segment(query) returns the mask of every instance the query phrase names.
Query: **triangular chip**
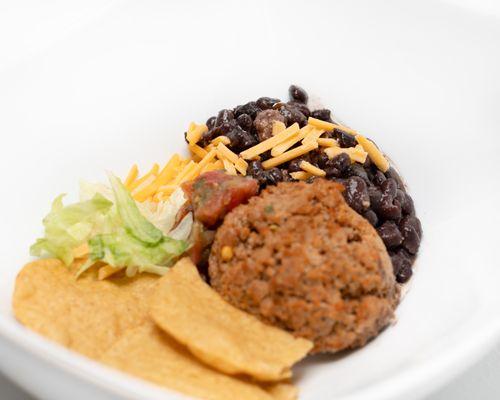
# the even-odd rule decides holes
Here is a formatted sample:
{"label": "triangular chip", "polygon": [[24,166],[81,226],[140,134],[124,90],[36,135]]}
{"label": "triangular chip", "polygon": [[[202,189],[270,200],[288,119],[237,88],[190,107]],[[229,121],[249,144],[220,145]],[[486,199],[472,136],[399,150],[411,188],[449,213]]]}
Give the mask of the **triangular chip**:
{"label": "triangular chip", "polygon": [[180,261],[160,279],[151,296],[150,315],[161,328],[187,347],[194,354],[209,365],[229,374],[245,374],[259,380],[268,381],[281,380],[290,377],[292,365],[304,357],[314,345],[310,341],[294,337],[285,331],[266,325],[254,317],[230,305],[202,280],[193,264],[187,257]]}
{"label": "triangular chip", "polygon": [[33,262],[26,265],[17,276],[13,299],[13,309],[15,317],[24,325],[36,332],[73,350],[92,358],[98,358],[127,330],[143,323],[147,318],[147,299],[152,287],[158,280],[157,276],[146,274],[140,274],[132,278],[123,277],[110,280],[98,281],[96,270],[89,270],[76,280],[75,272],[79,266],[75,264],[70,269],[57,260],[48,259]]}
{"label": "triangular chip", "polygon": [[219,372],[199,361],[183,346],[157,327],[149,320],[141,326],[129,331],[113,346],[105,353],[101,360],[105,364],[157,384],[194,397],[209,400],[270,400],[279,399],[257,385]]}

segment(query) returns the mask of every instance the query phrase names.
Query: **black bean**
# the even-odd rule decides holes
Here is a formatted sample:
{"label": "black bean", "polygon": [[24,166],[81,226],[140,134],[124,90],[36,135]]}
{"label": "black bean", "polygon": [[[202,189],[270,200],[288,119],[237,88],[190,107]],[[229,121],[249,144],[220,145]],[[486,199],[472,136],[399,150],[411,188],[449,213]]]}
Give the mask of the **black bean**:
{"label": "black bean", "polygon": [[279,103],[281,99],[266,97],[261,97],[257,100],[256,105],[262,110],[264,110],[272,108],[274,104]]}
{"label": "black bean", "polygon": [[391,259],[394,273],[396,277],[396,281],[399,283],[404,283],[408,281],[412,275],[412,268],[413,258],[403,249],[401,249],[391,255]]}
{"label": "black bean", "polygon": [[398,187],[396,182],[394,179],[390,178],[388,179],[387,179],[382,183],[380,187],[384,195],[385,195],[392,200],[396,197]]}
{"label": "black bean", "polygon": [[406,197],[405,193],[400,189],[397,189],[397,193],[395,199],[396,200],[397,200],[400,205],[403,211],[405,205]]}
{"label": "black bean", "polygon": [[363,166],[357,163],[355,163],[348,166],[344,173],[349,177],[352,176],[357,176],[363,179],[368,183],[370,182],[366,171],[363,167]]}
{"label": "black bean", "polygon": [[420,245],[422,231],[421,227],[420,222],[416,217],[410,216],[405,216],[400,223],[400,229],[404,238],[402,243],[408,252],[412,254],[416,254]]}
{"label": "black bean", "polygon": [[229,146],[230,149],[236,152],[240,152],[244,150],[257,144],[258,142],[256,138],[250,133],[244,130],[238,125],[237,125],[225,135],[230,139],[231,142]]}
{"label": "black bean", "polygon": [[309,161],[314,165],[322,169],[324,169],[330,160],[326,153],[322,150],[321,149],[317,149],[312,151],[309,153]]}
{"label": "black bean", "polygon": [[350,158],[347,154],[341,153],[331,159],[326,163],[325,168],[326,175],[329,177],[333,177],[338,178],[342,177],[347,169],[351,165]]}
{"label": "black bean", "polygon": [[366,182],[362,178],[355,176],[348,178],[345,186],[346,188],[344,195],[349,206],[359,213],[362,213],[368,209],[370,205],[370,200],[368,192],[368,188]]}
{"label": "black bean", "polygon": [[216,126],[212,129],[209,131],[212,138],[212,139],[219,136],[224,135],[225,135],[233,129],[233,128],[237,126],[236,120],[234,119],[229,121],[228,121]]}
{"label": "black bean", "polygon": [[415,215],[415,209],[413,200],[409,194],[407,193],[405,193],[405,201],[402,207],[403,213],[409,215]]}
{"label": "black bean", "polygon": [[252,160],[254,161],[249,161],[247,169],[247,173],[252,176],[256,176],[254,175],[260,172],[263,172],[264,170],[261,162],[257,160]]}
{"label": "black bean", "polygon": [[272,158],[271,150],[269,150],[261,154],[260,153],[260,157],[259,155],[261,161],[265,161],[271,158]]}
{"label": "black bean", "polygon": [[382,200],[380,205],[376,211],[379,217],[385,220],[392,220],[399,221],[402,215],[401,207],[398,202],[394,201],[393,202],[386,200]]}
{"label": "black bean", "polygon": [[260,161],[250,161],[247,170],[247,174],[256,179],[261,187],[264,187],[267,183],[267,178],[265,170],[264,170]]}
{"label": "black bean", "polygon": [[366,157],[366,159],[364,163],[363,162],[363,167],[365,167],[367,169],[372,169],[374,166],[376,170],[376,167],[372,162],[370,158],[371,157]]}
{"label": "black bean", "polygon": [[289,162],[288,169],[289,172],[297,172],[302,170],[300,166],[300,163],[303,161],[300,157]]}
{"label": "black bean", "polygon": [[288,104],[296,108],[307,118],[310,116],[310,111],[306,104],[295,101],[289,101]]}
{"label": "black bean", "polygon": [[368,186],[368,191],[370,199],[371,207],[376,211],[380,206],[382,198],[382,191],[378,188],[374,186]]}
{"label": "black bean", "polygon": [[209,130],[215,127],[216,119],[217,117],[215,116],[213,116],[208,119],[207,118],[206,124]]}
{"label": "black bean", "polygon": [[[379,170],[377,170],[373,175],[372,182],[377,186],[379,186],[387,179],[383,173]],[[368,156],[367,159],[369,159]]]}
{"label": "black bean", "polygon": [[237,117],[242,114],[247,114],[253,119],[254,119],[258,112],[262,110],[258,107],[255,101],[252,101],[245,104],[237,106],[234,110],[234,115]]}
{"label": "black bean", "polygon": [[303,103],[307,103],[308,97],[308,96],[305,90],[300,87],[295,85],[291,85],[289,88],[289,92],[290,100],[295,100]]}
{"label": "black bean", "polygon": [[283,180],[283,176],[282,171],[278,168],[275,167],[267,171],[267,184],[274,185],[275,185]]}
{"label": "black bean", "polygon": [[303,113],[300,110],[293,106],[288,104],[284,104],[279,110],[285,119],[285,124],[288,126],[294,123],[298,123],[301,128],[307,124],[307,119]]}
{"label": "black bean", "polygon": [[220,111],[219,110],[215,123],[215,127],[219,127],[223,125],[224,124],[230,124],[234,119],[234,115],[232,110],[224,109]]}
{"label": "black bean", "polygon": [[256,116],[253,124],[257,132],[259,140],[263,141],[270,138],[272,136],[272,132],[273,126],[276,121],[282,122],[286,124],[286,120],[284,116],[277,110],[270,109],[268,110],[260,111]]}
{"label": "black bean", "polygon": [[281,169],[282,174],[283,176],[283,180],[284,182],[288,182],[293,181],[293,179],[288,171],[284,169]]}
{"label": "black bean", "polygon": [[197,144],[201,146],[202,147],[204,147],[208,145],[212,139],[216,137],[216,134],[214,130],[216,128],[213,128],[203,134],[200,140]]}
{"label": "black bean", "polygon": [[368,220],[368,222],[375,227],[377,226],[378,222],[378,218],[376,214],[373,210],[369,209],[363,215],[364,218]]}
{"label": "black bean", "polygon": [[330,122],[332,122],[331,115],[331,111],[327,109],[319,109],[311,112],[311,117],[325,121]]}
{"label": "black bean", "polygon": [[380,188],[382,192],[382,196],[380,200],[375,209],[379,217],[385,220],[389,219],[397,221],[401,218],[402,214],[401,204],[399,202],[396,198],[397,192],[397,185],[395,179],[390,178],[383,182]]}
{"label": "black bean", "polygon": [[406,189],[403,181],[400,176],[393,167],[390,167],[388,171],[385,172],[385,174],[387,178],[391,178],[396,181],[398,188],[404,191],[406,191]]}
{"label": "black bean", "polygon": [[381,226],[377,228],[379,235],[383,241],[387,248],[394,248],[400,245],[403,241],[403,237],[397,226],[395,222],[391,221],[385,221]]}
{"label": "black bean", "polygon": [[253,123],[253,121],[251,117],[247,114],[240,114],[237,118],[237,122],[239,126],[243,129],[247,131],[250,131],[252,127]]}
{"label": "black bean", "polygon": [[338,130],[336,128],[335,132],[337,136],[337,139],[339,143],[340,147],[344,148],[355,147],[357,144],[355,137],[352,134]]}

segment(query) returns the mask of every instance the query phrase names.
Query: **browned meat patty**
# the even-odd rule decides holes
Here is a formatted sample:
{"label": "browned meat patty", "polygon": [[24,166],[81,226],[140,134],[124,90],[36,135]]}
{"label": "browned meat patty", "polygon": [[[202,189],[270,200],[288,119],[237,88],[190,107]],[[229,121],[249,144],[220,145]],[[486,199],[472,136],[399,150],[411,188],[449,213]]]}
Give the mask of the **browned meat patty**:
{"label": "browned meat patty", "polygon": [[317,178],[313,183],[282,183],[264,190],[260,196],[252,197],[248,204],[238,206],[228,214],[216,234],[209,260],[209,273],[212,286],[228,301],[235,306],[257,316],[264,321],[314,341],[315,345],[313,352],[333,352],[363,345],[390,322],[399,297],[390,259],[383,243],[373,227],[347,205],[342,195],[343,185]]}

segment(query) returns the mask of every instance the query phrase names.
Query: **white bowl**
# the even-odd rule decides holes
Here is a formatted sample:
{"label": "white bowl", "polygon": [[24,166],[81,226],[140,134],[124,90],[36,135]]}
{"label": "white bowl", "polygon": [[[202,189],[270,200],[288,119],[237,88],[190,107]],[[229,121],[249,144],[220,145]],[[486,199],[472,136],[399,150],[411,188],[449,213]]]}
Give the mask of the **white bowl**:
{"label": "white bowl", "polygon": [[494,21],[435,2],[335,2],[255,1],[250,3],[220,2],[152,2],[118,3],[71,31],[55,44],[0,74],[0,134],[3,138],[1,218],[0,343],[0,370],[42,399],[171,399],[179,396],[108,369],[46,341],[20,326],[11,315],[10,300],[16,273],[28,259],[28,246],[41,232],[41,220],[54,197],[61,192],[76,193],[79,178],[103,180],[107,169],[123,175],[134,161],[144,168],[155,161],[164,162],[173,151],[183,148],[182,131],[191,120],[202,121],[220,109],[265,95],[285,98],[288,85],[296,82],[318,97],[346,123],[375,139],[398,165],[414,197],[425,235],[411,289],[397,311],[398,321],[364,348],[341,358],[319,357],[299,365],[297,375],[302,399],[417,399],[453,377],[483,354],[500,334],[499,262],[495,256],[500,218],[496,205],[500,175],[497,161],[500,148],[498,98],[500,84],[499,25]]}

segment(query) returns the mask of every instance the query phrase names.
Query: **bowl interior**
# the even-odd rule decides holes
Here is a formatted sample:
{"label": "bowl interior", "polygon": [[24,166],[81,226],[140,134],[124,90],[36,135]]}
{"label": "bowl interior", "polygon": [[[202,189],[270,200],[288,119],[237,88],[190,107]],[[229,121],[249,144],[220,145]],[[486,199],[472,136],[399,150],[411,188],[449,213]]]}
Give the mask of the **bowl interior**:
{"label": "bowl interior", "polygon": [[[10,310],[10,298],[16,273],[28,259],[28,246],[41,232],[41,221],[56,194],[64,192],[75,198],[79,179],[104,180],[106,169],[123,176],[133,162],[145,169],[154,162],[164,163],[173,151],[184,151],[183,132],[191,120],[202,122],[220,109],[265,96],[286,98],[289,83],[301,84],[319,102],[332,109],[343,122],[373,138],[396,163],[408,184],[424,227],[424,241],[409,292],[397,311],[398,322],[361,350],[339,357],[316,356],[296,368],[304,399],[331,398],[391,398],[406,392],[416,398],[461,369],[485,350],[486,338],[497,332],[500,294],[496,288],[500,273],[493,252],[500,215],[491,212],[498,192],[499,171],[496,163],[500,142],[496,129],[500,116],[493,107],[498,104],[500,59],[497,49],[500,27],[494,22],[433,1],[402,5],[398,2],[315,2],[313,6],[297,1],[253,2],[249,3],[159,2],[144,4],[137,2],[122,3],[78,29],[48,49],[13,68],[6,69],[0,77],[0,130],[9,147],[0,161],[3,168],[5,193],[0,202],[2,252],[0,256],[3,277],[0,281],[0,319],[28,343],[32,339],[17,327]],[[73,367],[78,368],[80,360],[75,355]]]}

